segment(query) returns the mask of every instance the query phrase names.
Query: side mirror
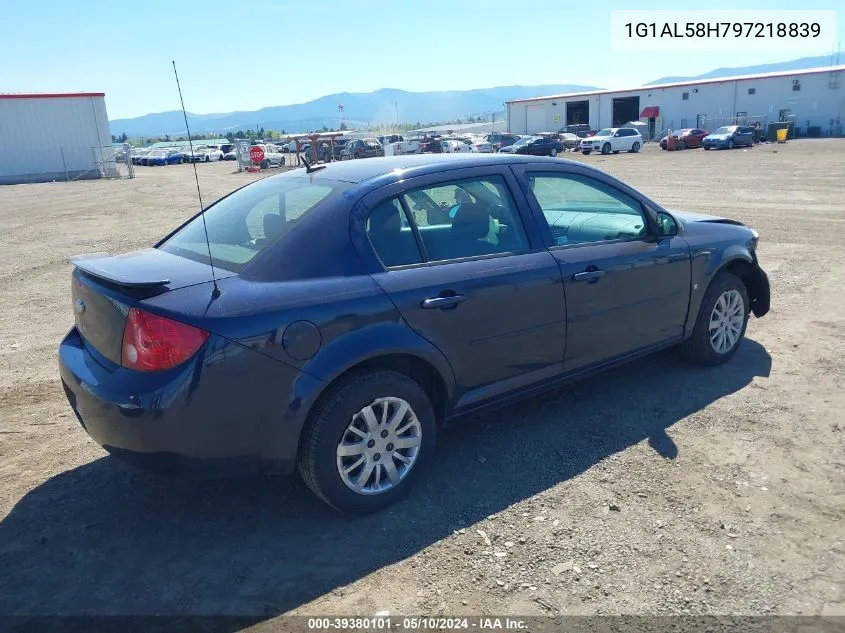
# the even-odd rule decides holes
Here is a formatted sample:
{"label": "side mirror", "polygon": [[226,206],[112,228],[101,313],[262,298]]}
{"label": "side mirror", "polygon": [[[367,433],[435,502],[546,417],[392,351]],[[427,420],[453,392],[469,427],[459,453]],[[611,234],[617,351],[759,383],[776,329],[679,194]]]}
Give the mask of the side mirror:
{"label": "side mirror", "polygon": [[670,237],[678,234],[678,225],[676,220],[669,214],[661,211],[657,213],[657,233],[658,237]]}

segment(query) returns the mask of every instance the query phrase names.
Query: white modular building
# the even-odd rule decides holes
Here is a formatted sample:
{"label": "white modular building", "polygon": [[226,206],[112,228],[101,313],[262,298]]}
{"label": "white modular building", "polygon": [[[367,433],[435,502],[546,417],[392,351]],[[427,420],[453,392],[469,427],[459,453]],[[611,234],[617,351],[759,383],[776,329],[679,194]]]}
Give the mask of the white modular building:
{"label": "white modular building", "polygon": [[95,178],[114,175],[116,171],[112,141],[103,93],[35,94],[0,94],[0,184],[9,184]]}
{"label": "white modular building", "polygon": [[559,130],[567,125],[587,124],[594,130],[622,125],[640,120],[644,137],[653,138],[668,130],[687,128],[714,129],[722,125],[737,124],[752,125],[758,122],[765,129],[769,123],[788,122],[797,136],[842,136],[844,131],[841,118],[845,110],[845,64],[827,67],[661,84],[620,90],[600,90],[509,101],[506,105],[509,131],[520,134]]}

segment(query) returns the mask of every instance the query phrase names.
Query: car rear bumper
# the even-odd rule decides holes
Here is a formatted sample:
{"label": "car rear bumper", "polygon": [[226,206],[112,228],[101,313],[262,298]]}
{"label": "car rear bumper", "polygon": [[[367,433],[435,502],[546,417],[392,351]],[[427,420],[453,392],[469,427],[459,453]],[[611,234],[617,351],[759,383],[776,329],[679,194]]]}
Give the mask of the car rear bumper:
{"label": "car rear bumper", "polygon": [[[212,334],[200,352],[188,362],[174,369],[160,372],[139,372],[114,366],[91,352],[77,329],[73,328],[61,343],[59,350],[59,368],[65,394],[78,420],[90,437],[110,453],[137,467],[164,473],[189,473],[216,476],[258,471],[289,472],[294,469],[300,432],[303,422],[295,394],[301,372],[279,361]],[[294,400],[290,402],[283,394],[291,394]]]}

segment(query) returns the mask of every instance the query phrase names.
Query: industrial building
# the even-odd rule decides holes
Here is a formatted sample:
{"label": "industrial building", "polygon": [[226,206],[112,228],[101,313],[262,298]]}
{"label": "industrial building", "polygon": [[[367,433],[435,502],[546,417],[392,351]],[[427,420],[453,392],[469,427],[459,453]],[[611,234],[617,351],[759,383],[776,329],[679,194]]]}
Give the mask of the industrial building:
{"label": "industrial building", "polygon": [[3,150],[0,154],[0,184],[9,184],[104,177],[118,175],[112,148],[111,136],[103,93],[70,93],[66,94],[0,94],[0,142]]}
{"label": "industrial building", "polygon": [[640,127],[645,138],[656,138],[664,131],[692,127],[710,129],[734,123],[752,125],[758,122],[765,129],[768,123],[788,122],[795,136],[842,136],[841,117],[845,108],[845,64],[829,67],[669,83],[619,90],[600,90],[509,101],[506,105],[509,132],[525,134],[559,130],[566,125],[587,124],[594,130],[640,121],[646,125]]}

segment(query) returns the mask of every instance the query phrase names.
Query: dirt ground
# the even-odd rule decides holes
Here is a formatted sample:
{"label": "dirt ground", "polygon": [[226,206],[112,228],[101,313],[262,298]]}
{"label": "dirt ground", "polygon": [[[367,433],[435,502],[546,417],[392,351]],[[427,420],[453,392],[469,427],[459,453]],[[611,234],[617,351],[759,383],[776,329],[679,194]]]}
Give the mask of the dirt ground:
{"label": "dirt ground", "polygon": [[[235,614],[271,619],[282,614],[640,614],[845,614],[845,397],[845,140],[817,140],[730,151],[662,152],[652,145],[636,155],[574,157],[622,178],[671,208],[721,214],[746,222],[760,231],[760,261],[772,278],[772,313],[749,324],[747,339],[731,363],[717,368],[692,368],[668,352],[468,422],[442,433],[434,470],[406,501],[380,515],[352,518],[335,514],[313,498],[297,478],[201,482],[163,479],[135,471],[106,455],[79,427],[62,393],[57,373],[56,346],[72,323],[67,255],[104,250],[120,253],[149,245],[197,209],[192,167],[138,168],[136,180],[0,186],[0,614]],[[256,176],[233,173],[231,162],[198,166],[206,204]]]}

